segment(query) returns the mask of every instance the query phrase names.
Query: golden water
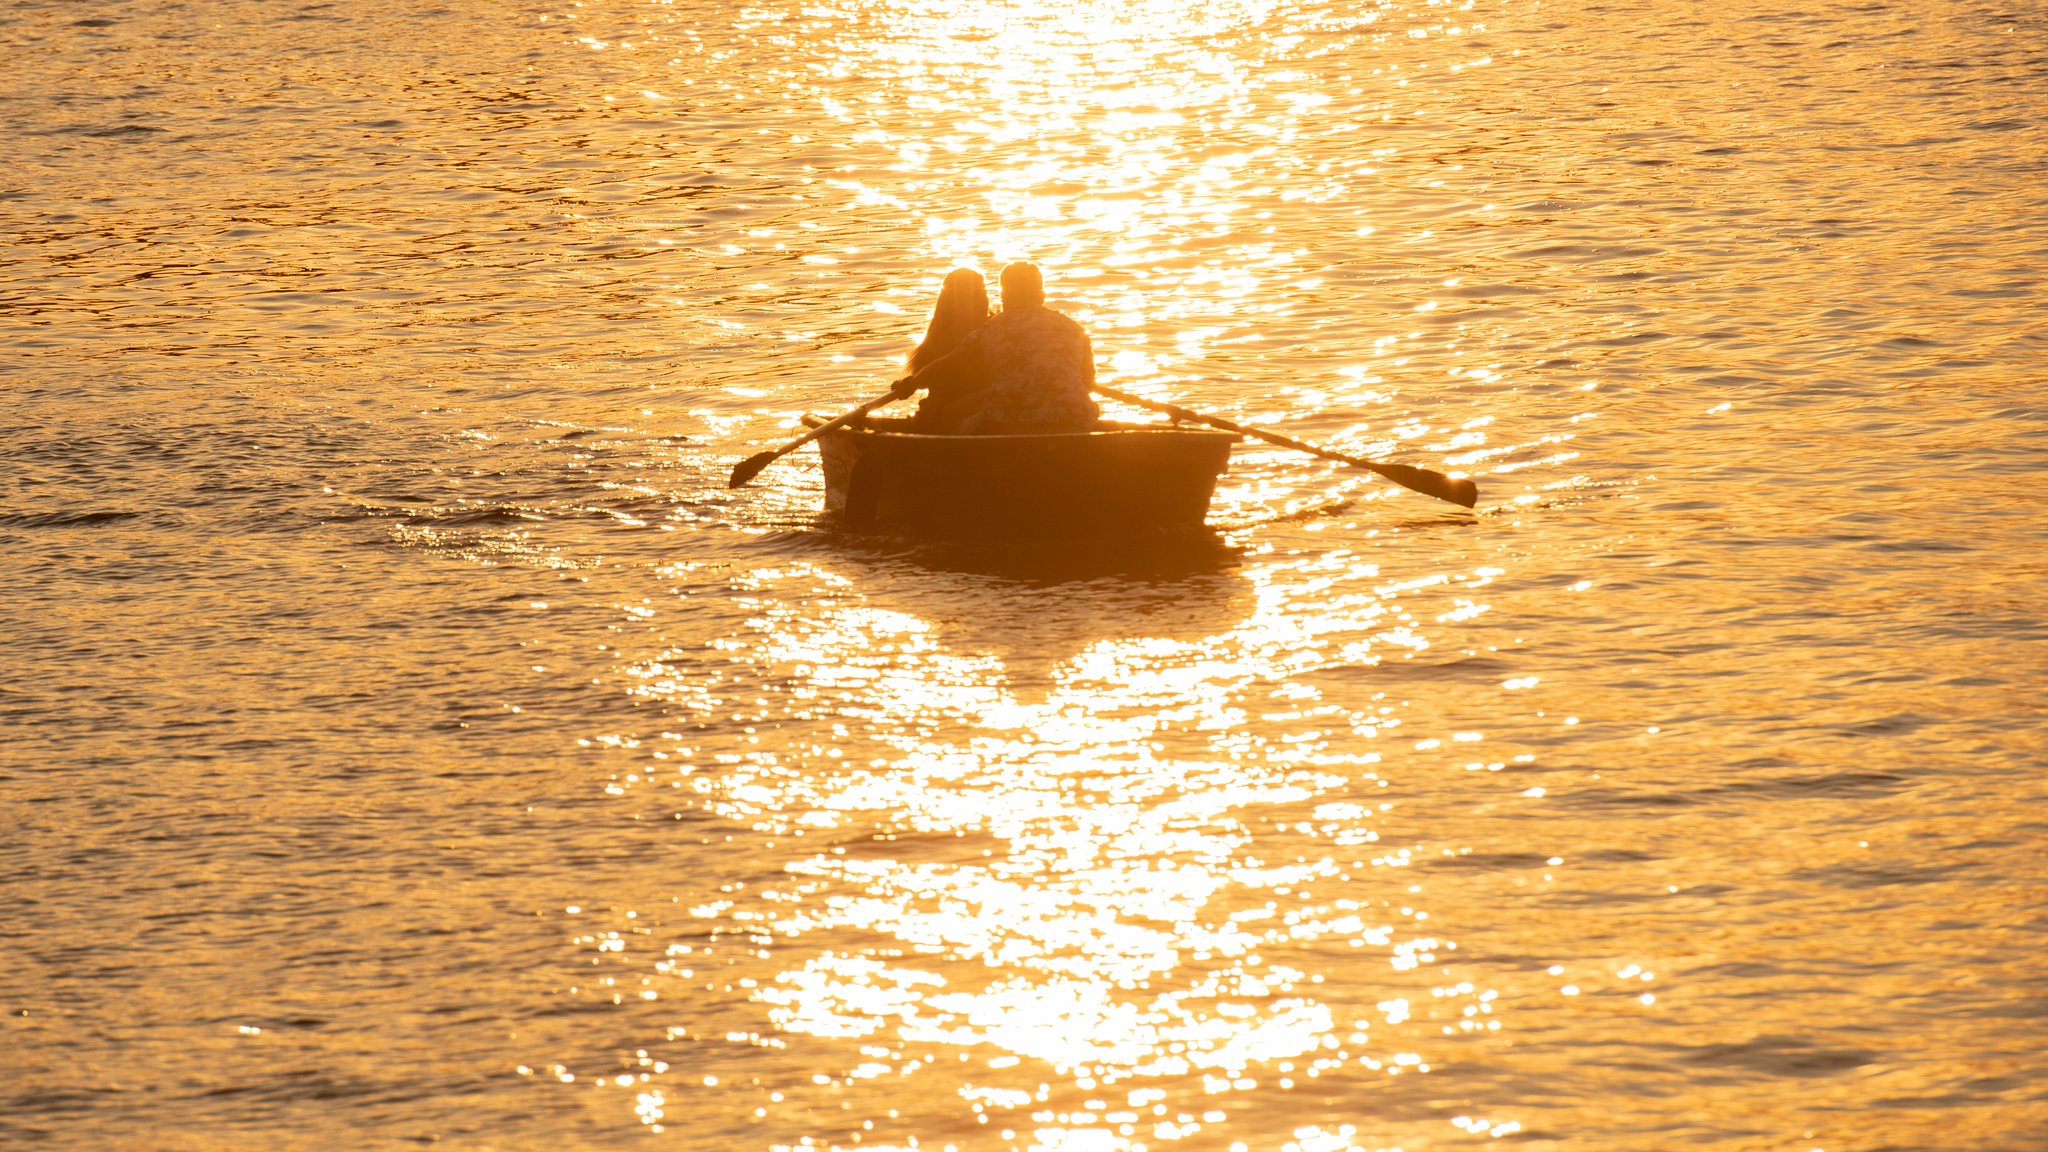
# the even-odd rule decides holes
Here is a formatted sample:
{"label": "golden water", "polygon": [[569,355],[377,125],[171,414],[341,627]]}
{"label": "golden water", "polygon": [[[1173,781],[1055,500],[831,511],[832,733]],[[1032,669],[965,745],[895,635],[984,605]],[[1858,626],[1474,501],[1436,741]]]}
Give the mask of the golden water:
{"label": "golden water", "polygon": [[[2043,965],[2044,418],[2048,26],[2032,7],[1637,3],[841,3],[17,3],[0,15],[10,143],[0,183],[0,645],[2,1145],[33,1148],[966,1149],[2027,1149],[2048,1146]],[[1022,257],[1047,268],[1051,299],[1094,333],[1103,382],[1350,450],[1473,475],[1485,497],[1470,514],[1276,448],[1241,448],[1218,494],[1216,546],[1109,558],[957,551],[834,533],[808,451],[728,492],[732,462],[882,389],[915,339],[941,274]]]}

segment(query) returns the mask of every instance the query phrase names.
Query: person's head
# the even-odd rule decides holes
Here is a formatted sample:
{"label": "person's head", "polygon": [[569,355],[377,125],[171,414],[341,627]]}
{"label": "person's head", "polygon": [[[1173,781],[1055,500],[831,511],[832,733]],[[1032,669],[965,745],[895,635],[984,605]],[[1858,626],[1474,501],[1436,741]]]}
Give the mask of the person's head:
{"label": "person's head", "polygon": [[985,280],[979,272],[964,267],[948,272],[944,280],[923,340],[909,358],[909,366],[913,372],[955,350],[966,336],[985,322],[989,315],[989,302]]}
{"label": "person's head", "polygon": [[974,269],[958,268],[945,275],[934,310],[933,323],[938,325],[974,327],[986,318],[988,313],[988,296],[984,277]]}
{"label": "person's head", "polygon": [[1003,305],[1007,309],[1012,310],[1042,305],[1044,300],[1043,280],[1040,269],[1032,263],[1019,261],[1008,265],[1002,269],[999,276]]}

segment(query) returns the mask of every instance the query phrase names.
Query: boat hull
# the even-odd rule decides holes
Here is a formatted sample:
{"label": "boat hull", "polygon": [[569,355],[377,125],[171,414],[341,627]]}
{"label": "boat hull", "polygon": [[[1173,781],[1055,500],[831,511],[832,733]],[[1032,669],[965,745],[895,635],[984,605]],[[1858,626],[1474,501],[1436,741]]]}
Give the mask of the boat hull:
{"label": "boat hull", "polygon": [[869,418],[861,426],[836,429],[817,439],[824,470],[826,506],[850,529],[958,539],[1093,537],[1201,532],[1219,475],[1226,469],[1235,434],[1158,426],[1106,424],[1087,432],[1022,435],[930,435],[908,432],[905,421]]}

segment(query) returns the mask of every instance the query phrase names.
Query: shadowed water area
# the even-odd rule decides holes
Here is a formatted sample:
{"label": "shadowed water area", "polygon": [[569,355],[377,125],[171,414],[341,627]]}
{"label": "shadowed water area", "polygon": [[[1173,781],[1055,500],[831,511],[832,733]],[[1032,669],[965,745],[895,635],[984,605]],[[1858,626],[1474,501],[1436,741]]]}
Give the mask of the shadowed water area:
{"label": "shadowed water area", "polygon": [[[2048,1145],[2042,710],[2048,691],[2048,530],[2037,485],[2048,448],[2048,23],[2034,5],[1614,2],[914,3],[26,2],[0,11],[0,558],[1,1145],[55,1149],[492,1148],[1243,1150],[2036,1149]],[[1216,495],[1214,542],[1103,553],[937,547],[841,533],[823,516],[812,450],[729,492],[732,463],[882,390],[916,339],[943,272],[1027,256],[1095,339],[1102,382],[1335,447],[1474,476],[1484,497],[1470,514],[1278,447],[1242,446]]]}

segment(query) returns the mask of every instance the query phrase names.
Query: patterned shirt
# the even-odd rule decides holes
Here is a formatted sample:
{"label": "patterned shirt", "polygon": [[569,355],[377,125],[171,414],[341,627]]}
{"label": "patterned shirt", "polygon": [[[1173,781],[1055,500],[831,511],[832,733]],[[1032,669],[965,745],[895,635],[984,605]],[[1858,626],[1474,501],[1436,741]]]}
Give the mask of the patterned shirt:
{"label": "patterned shirt", "polygon": [[973,396],[980,410],[960,430],[969,431],[980,425],[1015,425],[1087,428],[1099,417],[1099,408],[1090,393],[1096,378],[1091,340],[1076,321],[1050,308],[1036,306],[1000,312],[968,337],[959,349],[917,373],[915,387],[930,387],[933,398],[949,405]]}

